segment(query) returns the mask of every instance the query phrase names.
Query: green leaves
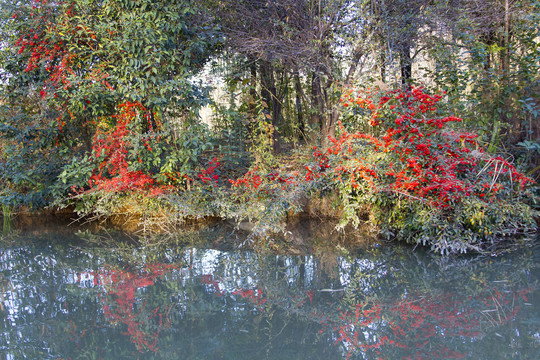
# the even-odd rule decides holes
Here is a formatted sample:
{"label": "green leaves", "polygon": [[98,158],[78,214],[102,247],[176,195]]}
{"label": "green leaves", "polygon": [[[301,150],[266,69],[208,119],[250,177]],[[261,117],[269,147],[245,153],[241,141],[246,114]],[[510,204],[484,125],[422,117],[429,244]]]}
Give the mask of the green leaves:
{"label": "green leaves", "polygon": [[[215,30],[206,19],[205,12],[193,5],[191,1],[139,0],[108,0],[102,1],[76,0],[65,3],[38,3],[29,0],[6,5],[17,10],[16,18],[2,32],[11,35],[4,37],[9,44],[2,49],[0,68],[5,72],[5,103],[21,108],[20,116],[13,111],[2,119],[3,135],[10,137],[6,152],[10,154],[9,170],[2,174],[4,185],[24,193],[51,188],[56,198],[67,194],[69,185],[84,186],[97,166],[89,153],[99,129],[108,131],[117,126],[119,105],[128,101],[137,102],[145,109],[159,118],[159,124],[141,121],[142,114],[132,120],[135,125],[126,139],[132,168],[154,175],[167,163],[167,169],[188,173],[195,165],[205,144],[199,131],[205,131],[196,125],[176,126],[188,120],[195,124],[199,106],[205,104],[205,92],[192,83],[191,79],[208,59],[218,44],[219,36],[213,36]],[[170,141],[158,144],[154,132],[158,128]],[[22,137],[29,138],[20,143],[10,140]],[[39,183],[29,181],[37,178],[42,179]],[[79,172],[75,167],[76,163],[82,166]]]}

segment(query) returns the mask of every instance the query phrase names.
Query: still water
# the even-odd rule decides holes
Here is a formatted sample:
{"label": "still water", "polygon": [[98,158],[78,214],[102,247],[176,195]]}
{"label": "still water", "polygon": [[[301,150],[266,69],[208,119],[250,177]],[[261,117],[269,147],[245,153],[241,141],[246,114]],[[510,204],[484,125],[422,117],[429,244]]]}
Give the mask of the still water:
{"label": "still water", "polygon": [[[13,243],[0,243],[0,359],[365,359],[452,359],[540,359],[540,247],[531,247],[500,257],[477,257],[443,258],[404,246],[374,246],[352,251],[323,249],[298,251],[296,255],[224,249],[216,249],[216,239],[222,239],[228,231],[215,227],[199,232],[191,232],[184,243],[153,248],[145,247],[112,246],[111,242],[92,245],[65,231],[20,233]],[[214,242],[214,249],[200,245]]]}

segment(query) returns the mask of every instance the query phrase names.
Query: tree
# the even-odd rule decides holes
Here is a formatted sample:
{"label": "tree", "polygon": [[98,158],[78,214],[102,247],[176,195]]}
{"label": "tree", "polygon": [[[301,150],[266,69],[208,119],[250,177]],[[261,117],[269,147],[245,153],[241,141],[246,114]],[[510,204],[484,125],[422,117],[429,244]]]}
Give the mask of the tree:
{"label": "tree", "polygon": [[[284,120],[280,118],[284,96],[294,88],[296,95],[296,107],[300,110],[298,118],[302,131],[309,132],[310,142],[326,141],[328,135],[333,135],[339,112],[336,106],[338,102],[340,87],[345,83],[350,82],[364,53],[365,40],[360,30],[360,8],[356,1],[347,0],[335,1],[282,0],[266,1],[222,1],[214,3],[226,36],[226,43],[230,51],[244,55],[253,63],[251,78],[257,80],[261,89],[261,97],[268,104],[273,124],[278,125]],[[349,70],[344,69],[343,61],[349,61]],[[294,86],[289,85],[294,80]]]}
{"label": "tree", "polygon": [[441,25],[448,29],[447,36],[436,39],[431,43],[430,54],[438,64],[432,73],[432,77],[441,88],[448,91],[451,99],[462,106],[460,110],[465,118],[471,119],[470,125],[478,129],[485,137],[485,141],[492,153],[502,146],[510,149],[520,142],[527,141],[533,142],[540,138],[540,133],[537,125],[539,77],[538,11],[540,5],[538,1],[528,1],[492,0],[488,1],[466,0],[456,0],[450,16]]}
{"label": "tree", "polygon": [[[80,0],[55,2],[46,1],[6,1],[2,7],[4,19],[9,19],[3,29],[5,33],[13,32],[2,51],[5,110],[2,117],[3,133],[15,138],[43,139],[46,132],[48,141],[26,143],[23,147],[36,146],[49,153],[59,152],[58,164],[44,177],[54,179],[73,158],[81,159],[84,152],[97,162],[109,161],[93,147],[100,136],[114,134],[118,126],[127,126],[130,136],[124,148],[126,172],[131,173],[142,171],[151,176],[164,172],[185,171],[193,156],[183,148],[180,152],[152,151],[149,143],[161,136],[173,142],[182,138],[182,132],[196,129],[190,125],[195,120],[196,109],[206,101],[203,92],[190,79],[203,65],[219,44],[220,37],[209,24],[208,13],[189,0],[162,1],[144,0],[108,0],[102,1]],[[122,107],[127,104],[137,104],[129,121],[123,118],[126,113]],[[141,156],[141,147],[148,149],[145,157]],[[108,176],[119,175],[110,171]]]}

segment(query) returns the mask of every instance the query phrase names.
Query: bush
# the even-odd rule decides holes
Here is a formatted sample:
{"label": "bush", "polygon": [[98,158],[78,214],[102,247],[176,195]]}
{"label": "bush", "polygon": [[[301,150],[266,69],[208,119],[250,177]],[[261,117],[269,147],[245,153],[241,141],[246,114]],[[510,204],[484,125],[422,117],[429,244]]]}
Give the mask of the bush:
{"label": "bush", "polygon": [[537,230],[534,218],[537,214],[527,203],[532,197],[528,187],[534,182],[522,174],[506,159],[500,156],[491,156],[482,150],[476,140],[476,134],[461,131],[456,125],[461,119],[454,116],[437,117],[437,103],[442,99],[442,95],[428,95],[420,88],[413,88],[409,91],[396,90],[385,94],[367,91],[351,92],[341,99],[349,117],[359,121],[369,122],[372,128],[371,134],[356,132],[350,133],[340,124],[341,134],[325,152],[333,171],[332,177],[338,186],[345,209],[342,226],[348,223],[359,225],[357,211],[366,203],[372,204],[375,217],[385,234],[410,243],[428,245],[433,250],[440,253],[463,253],[471,250],[482,251],[499,244],[509,236]]}

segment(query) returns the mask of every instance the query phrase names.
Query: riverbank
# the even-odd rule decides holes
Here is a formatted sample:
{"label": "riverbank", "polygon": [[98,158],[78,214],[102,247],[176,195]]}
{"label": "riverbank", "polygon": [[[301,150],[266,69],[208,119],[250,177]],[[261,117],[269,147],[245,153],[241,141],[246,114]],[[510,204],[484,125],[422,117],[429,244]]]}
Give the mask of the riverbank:
{"label": "riverbank", "polygon": [[[337,230],[349,231],[366,225],[376,230],[381,238],[398,240],[418,246],[424,246],[439,254],[454,254],[491,252],[509,246],[518,236],[537,233],[540,201],[538,185],[505,157],[483,151],[478,135],[463,131],[457,124],[463,120],[455,116],[441,117],[436,108],[443,95],[429,95],[421,87],[382,93],[359,90],[342,97],[343,106],[354,114],[362,113],[370,131],[350,131],[341,123],[324,146],[300,146],[281,153],[273,151],[271,136],[259,144],[254,137],[251,151],[231,151],[219,146],[198,153],[187,171],[170,172],[152,165],[142,171],[138,161],[126,159],[129,143],[117,143],[114,137],[107,137],[108,150],[94,149],[90,157],[85,155],[82,168],[75,158],[48,187],[36,194],[2,193],[3,199],[39,198],[48,200],[50,208],[70,208],[86,221],[105,221],[145,236],[157,233],[174,235],[185,223],[222,219],[249,230],[254,238],[265,239],[269,234],[287,233],[287,221],[301,214],[333,220]],[[155,138],[160,147],[159,152],[148,145],[148,154],[156,164],[161,164],[167,145]],[[132,105],[131,117],[137,118],[140,106]]]}
{"label": "riverbank", "polygon": [[174,229],[162,226],[151,230],[140,214],[123,214],[100,219],[90,218],[81,218],[71,207],[60,210],[21,211],[4,218],[4,234],[23,232],[32,235],[38,235],[51,232],[64,233],[80,232],[102,236],[109,233],[128,238],[141,244],[154,245],[161,243],[169,243],[173,244],[187,233],[202,231],[218,227],[228,229],[229,237],[219,236],[217,240],[205,246],[215,246],[221,249],[231,249],[240,246],[246,249],[261,249],[292,254],[304,253],[309,250],[313,251],[314,247],[331,249],[337,246],[351,250],[356,248],[377,245],[381,242],[376,228],[367,224],[357,228],[348,227],[340,230],[335,229],[339,222],[339,209],[335,213],[328,197],[310,202],[306,202],[306,211],[288,216],[280,224],[280,231],[257,236],[259,222],[244,221],[240,222],[214,217],[186,219],[176,225]]}

